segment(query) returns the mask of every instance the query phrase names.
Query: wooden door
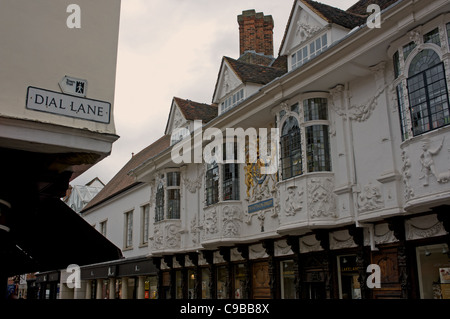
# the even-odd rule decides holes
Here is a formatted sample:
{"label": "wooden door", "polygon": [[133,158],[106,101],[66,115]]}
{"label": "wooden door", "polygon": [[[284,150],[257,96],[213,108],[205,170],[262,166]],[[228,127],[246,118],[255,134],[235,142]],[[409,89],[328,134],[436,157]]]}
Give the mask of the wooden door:
{"label": "wooden door", "polygon": [[253,278],[252,283],[252,291],[253,299],[270,299],[270,287],[269,266],[268,262],[259,262],[253,264],[252,269]]}

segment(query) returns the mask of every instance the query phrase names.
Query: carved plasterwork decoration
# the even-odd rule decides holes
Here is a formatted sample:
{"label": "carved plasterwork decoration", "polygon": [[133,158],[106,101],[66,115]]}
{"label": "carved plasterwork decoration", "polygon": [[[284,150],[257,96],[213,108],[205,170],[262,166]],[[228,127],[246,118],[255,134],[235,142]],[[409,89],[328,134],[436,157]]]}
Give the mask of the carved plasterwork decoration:
{"label": "carved plasterwork decoration", "polygon": [[177,128],[180,128],[186,121],[186,120],[182,114],[178,107],[176,107],[174,113],[172,124],[172,131]]}
{"label": "carved plasterwork decoration", "polygon": [[312,37],[317,33],[323,29],[320,25],[312,25],[315,23],[312,21],[310,21],[310,15],[304,11],[302,10],[296,24],[295,35],[296,38],[300,40],[300,42],[302,42],[306,41]]}
{"label": "carved plasterwork decoration", "polygon": [[406,200],[409,200],[415,196],[414,191],[411,186],[410,184],[411,172],[411,162],[408,155],[406,150],[403,150],[401,154],[402,162],[402,179],[404,186],[404,196]]}
{"label": "carved plasterwork decoration", "polygon": [[447,235],[448,234],[445,230],[442,222],[437,219],[436,215],[428,215],[430,216],[425,216],[413,218],[405,221],[405,225],[406,239],[411,240]]}
{"label": "carved plasterwork decoration", "polygon": [[285,201],[284,210],[286,216],[295,216],[298,211],[299,213],[302,209],[303,197],[304,191],[302,190],[297,190],[297,186],[289,186],[288,189],[288,194]]}
{"label": "carved plasterwork decoration", "polygon": [[243,220],[242,216],[242,212],[239,207],[235,206],[224,206],[222,212],[223,224],[222,235],[225,237],[234,237],[240,235],[241,224]]}
{"label": "carved plasterwork decoration", "polygon": [[183,231],[179,223],[180,222],[169,222],[165,221],[157,224],[154,228],[153,236],[149,237],[150,241],[152,241],[153,248],[156,250],[180,248],[181,244],[181,235]]}
{"label": "carved plasterwork decoration", "polygon": [[429,177],[434,176],[439,183],[445,183],[449,182],[450,178],[450,171],[448,171],[438,174],[436,170],[434,160],[434,156],[437,156],[440,152],[444,144],[445,136],[444,136],[439,146],[431,147],[431,143],[429,139],[424,139],[422,146],[422,152],[420,156],[420,162],[422,166],[422,171],[421,169],[422,174],[419,178],[424,180],[423,186],[429,186]]}
{"label": "carved plasterwork decoration", "polygon": [[153,247],[155,250],[159,250],[164,248],[164,239],[163,230],[161,226],[162,225],[158,225],[154,227],[154,232],[153,237],[148,238],[152,241],[153,241]]}
{"label": "carved plasterwork decoration", "polygon": [[218,221],[216,208],[215,207],[206,211],[205,212],[204,217],[203,228],[206,234],[214,234],[218,232],[217,223]]}
{"label": "carved plasterwork decoration", "polygon": [[348,107],[346,107],[347,101],[351,101],[352,97],[343,85],[338,85],[330,90],[330,105],[337,114],[344,117],[344,119],[350,119],[357,122],[363,122],[370,118],[370,117],[377,106],[379,97],[387,92],[392,92],[393,81],[386,84],[385,77],[386,62],[379,62],[381,63],[368,68],[374,76],[376,85],[376,92],[370,95],[370,98],[363,103],[358,105],[348,102]]}
{"label": "carved plasterwork decoration", "polygon": [[203,176],[204,176],[204,172],[202,169],[197,178],[193,180],[191,180],[184,176],[183,177],[184,184],[190,193],[194,194],[198,191],[197,190],[201,188],[202,184]]}
{"label": "carved plasterwork decoration", "polygon": [[[374,225],[374,241],[376,245],[380,244],[384,244],[396,242],[399,240],[394,236],[394,231],[390,230],[388,225],[387,223],[383,223],[383,224]],[[369,246],[370,244],[370,236],[368,228],[364,228],[364,245]]]}
{"label": "carved plasterwork decoration", "polygon": [[337,231],[330,233],[330,249],[339,249],[355,247],[357,246],[354,241],[352,236],[351,236],[347,230],[342,230],[344,231]]}
{"label": "carved plasterwork decoration", "polygon": [[179,248],[181,243],[181,229],[179,225],[169,223],[169,224],[166,225],[166,232],[165,237],[166,235],[166,247],[169,248]]}
{"label": "carved plasterwork decoration", "polygon": [[249,248],[249,258],[252,259],[257,259],[264,258],[268,257],[268,253],[267,255],[265,248],[261,245],[263,244],[257,244],[255,245],[251,245]]}
{"label": "carved plasterwork decoration", "polygon": [[332,178],[313,178],[308,181],[308,207],[309,215],[311,219],[323,217],[331,217],[335,218],[338,217],[336,209],[336,196],[333,191],[334,187],[334,182]]}
{"label": "carved plasterwork decoration", "polygon": [[357,203],[359,212],[365,212],[375,210],[384,207],[384,203],[381,192],[380,187],[371,183],[365,185],[359,193],[357,197]]}
{"label": "carved plasterwork decoration", "polygon": [[305,253],[324,250],[323,249],[320,243],[315,237],[315,235],[309,235],[300,238],[300,251],[301,253]]}
{"label": "carved plasterwork decoration", "polygon": [[190,225],[191,238],[193,243],[196,244],[198,243],[198,235],[200,234],[202,227],[202,225],[200,225],[196,215],[195,214],[191,220]]}
{"label": "carved plasterwork decoration", "polygon": [[[256,149],[257,160],[256,163],[251,163],[248,159],[246,165],[244,167],[247,199],[249,203],[253,203],[273,197],[273,194],[276,190],[277,174],[262,174],[261,170],[266,164],[262,159],[259,148],[260,142],[263,138],[268,150],[272,150],[276,149],[276,145],[272,145],[274,141],[267,140],[267,137],[261,137],[263,136],[257,138],[256,145],[246,145],[246,158],[249,159],[249,150],[252,149]],[[275,161],[277,155],[275,151],[271,151],[271,156],[266,159],[269,161]]]}
{"label": "carved plasterwork decoration", "polygon": [[275,256],[282,256],[289,255],[293,253],[290,244],[289,246],[286,240],[278,240],[280,241],[275,241],[274,246],[274,252]]}

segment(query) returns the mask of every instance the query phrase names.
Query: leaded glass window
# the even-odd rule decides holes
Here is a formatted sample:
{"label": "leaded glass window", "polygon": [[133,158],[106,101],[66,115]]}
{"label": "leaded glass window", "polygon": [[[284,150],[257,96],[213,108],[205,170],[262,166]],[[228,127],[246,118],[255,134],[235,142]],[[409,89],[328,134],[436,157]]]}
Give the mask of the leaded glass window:
{"label": "leaded glass window", "polygon": [[439,34],[439,28],[435,28],[435,29],[431,31],[424,35],[424,43],[433,43],[439,46],[441,46]]}
{"label": "leaded glass window", "polygon": [[301,144],[301,139],[300,130],[298,122],[296,118],[291,116],[292,117],[287,118],[282,128],[281,145],[282,178],[285,179],[302,174]]}
{"label": "leaded glass window", "polygon": [[155,223],[164,219],[164,186],[162,182],[159,184],[157,188],[155,204]]}
{"label": "leaded glass window", "polygon": [[211,205],[218,202],[219,198],[219,167],[216,161],[212,162],[214,163],[207,164],[206,177],[206,203],[207,205]]}
{"label": "leaded glass window", "polygon": [[312,98],[304,101],[304,111],[305,121],[320,120],[327,120],[328,117],[327,112],[327,99],[325,98]]}
{"label": "leaded glass window", "polygon": [[446,80],[444,66],[436,52],[432,50],[422,50],[412,61],[409,70],[409,77],[407,81],[413,134],[418,135],[423,133],[443,126],[449,124],[450,119],[449,112],[449,105],[447,85]]}
{"label": "leaded glass window", "polygon": [[308,172],[329,171],[331,170],[331,165],[329,147],[329,142],[328,125],[313,125],[306,127],[306,152]]}

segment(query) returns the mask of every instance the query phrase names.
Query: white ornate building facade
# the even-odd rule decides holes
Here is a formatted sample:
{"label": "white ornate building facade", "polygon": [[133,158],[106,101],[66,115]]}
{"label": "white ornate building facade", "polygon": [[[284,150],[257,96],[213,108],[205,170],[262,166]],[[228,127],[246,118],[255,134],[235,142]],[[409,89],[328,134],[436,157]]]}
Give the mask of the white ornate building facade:
{"label": "white ornate building facade", "polygon": [[[131,168],[128,174],[149,187],[148,203],[150,212],[148,254],[156,266],[157,294],[160,298],[450,298],[450,261],[448,251],[450,240],[450,111],[448,90],[450,78],[450,4],[446,1],[374,1],[381,6],[380,29],[367,23],[366,1],[361,1],[345,11],[312,1],[295,0],[277,59],[256,43],[246,48],[247,28],[253,23],[255,34],[271,34],[272,18],[250,10],[239,16],[242,56],[238,59],[223,57],[213,98],[217,116],[209,117],[210,108],[174,99],[165,134],[172,142]],[[277,128],[280,142],[272,150],[272,160],[277,159],[277,173],[262,175],[261,170],[267,163],[261,155],[256,163],[238,162],[229,150],[248,152],[249,145],[228,134],[226,128],[241,129],[250,137],[252,128]],[[195,162],[198,148],[204,151],[211,142],[211,129],[219,129],[228,139],[224,145],[223,160]],[[381,272],[381,288],[369,289],[367,266],[377,264]],[[174,149],[180,150],[191,154],[191,160],[178,163],[173,159]],[[183,141],[177,133],[181,127],[192,134]],[[195,126],[195,120],[203,120],[203,126]]]}

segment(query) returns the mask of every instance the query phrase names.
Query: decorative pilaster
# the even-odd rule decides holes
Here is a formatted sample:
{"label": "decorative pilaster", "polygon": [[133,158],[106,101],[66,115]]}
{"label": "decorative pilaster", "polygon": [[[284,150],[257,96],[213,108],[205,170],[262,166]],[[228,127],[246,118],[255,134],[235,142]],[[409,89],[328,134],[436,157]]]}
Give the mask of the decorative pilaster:
{"label": "decorative pilaster", "polygon": [[226,263],[227,272],[226,273],[226,281],[225,285],[226,289],[226,299],[231,299],[231,286],[232,288],[231,277],[232,270],[231,268],[232,266],[230,262],[230,247],[221,247],[220,246],[219,251],[223,258]]}
{"label": "decorative pilaster", "polygon": [[274,250],[274,240],[272,239],[267,239],[262,242],[262,245],[266,252],[269,257],[268,258],[268,273],[269,277],[270,297],[272,299],[274,299],[276,295],[276,275],[275,271]]}
{"label": "decorative pilaster", "polygon": [[316,230],[315,233],[316,240],[320,242],[320,246],[323,248],[323,267],[325,275],[325,283],[326,299],[332,299],[332,273],[330,265],[330,247],[329,232],[326,230]]}
{"label": "decorative pilaster", "polygon": [[399,274],[399,282],[400,280],[402,299],[408,299],[410,287],[409,280],[409,263],[406,245],[407,245],[405,228],[404,221],[403,217],[395,217],[388,220],[388,226],[391,231],[393,231],[394,235],[397,239],[399,241],[399,245],[397,249],[397,253]]}
{"label": "decorative pilaster", "polygon": [[171,299],[175,299],[176,297],[176,276],[175,272],[173,268],[173,259],[172,255],[167,255],[163,257],[165,263],[170,270],[169,271],[169,277],[170,281],[169,285],[170,297]]}
{"label": "decorative pilaster", "polygon": [[185,269],[185,255],[183,254],[179,254],[175,255],[176,260],[181,267],[182,267],[181,270],[182,277],[181,284],[182,295],[183,299],[187,299],[188,297],[188,284],[187,286],[188,280],[188,271],[186,267]]}
{"label": "decorative pilaster", "polygon": [[209,274],[209,285],[210,295],[212,299],[216,299],[216,287],[217,283],[216,276],[216,268],[214,264],[214,252],[209,250],[205,251],[202,251],[204,259],[205,259],[209,266],[210,271]]}
{"label": "decorative pilaster", "polygon": [[356,262],[358,270],[359,275],[358,277],[358,281],[360,285],[361,293],[361,299],[368,299],[370,291],[367,287],[366,280],[367,282],[367,274],[366,270],[369,263],[367,254],[366,254],[364,246],[364,228],[360,227],[353,226],[348,229],[349,233],[353,238],[353,240],[358,246],[356,254]]}
{"label": "decorative pilaster", "polygon": [[193,299],[201,299],[201,270],[198,266],[199,257],[198,253],[194,252],[192,252],[188,254],[190,260],[194,266],[195,277],[194,286],[194,292]]}
{"label": "decorative pilaster", "polygon": [[239,245],[237,246],[237,250],[241,255],[241,256],[245,261],[244,260],[245,266],[245,283],[243,289],[243,296],[242,294],[243,299],[248,299],[250,298],[251,290],[251,275],[250,268],[251,270],[251,265],[249,257],[249,249],[248,245]]}
{"label": "decorative pilaster", "polygon": [[289,246],[290,246],[292,251],[294,255],[293,257],[294,267],[294,278],[295,290],[296,298],[299,299],[301,298],[302,282],[301,274],[302,266],[300,255],[299,238],[298,236],[289,236],[286,241]]}

